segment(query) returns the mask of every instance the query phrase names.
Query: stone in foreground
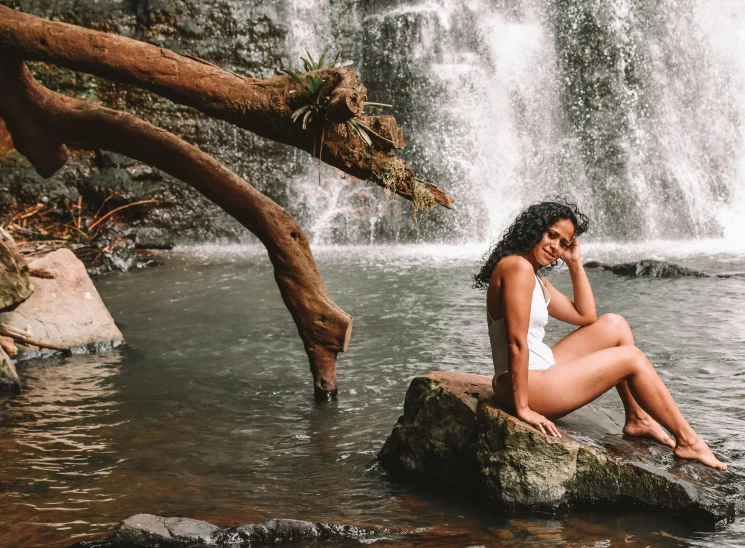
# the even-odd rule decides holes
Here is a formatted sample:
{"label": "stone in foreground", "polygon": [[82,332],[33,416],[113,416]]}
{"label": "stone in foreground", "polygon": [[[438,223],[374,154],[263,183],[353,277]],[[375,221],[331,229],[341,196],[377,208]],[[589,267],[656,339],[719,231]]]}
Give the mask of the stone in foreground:
{"label": "stone in foreground", "polygon": [[406,395],[404,411],[378,456],[383,467],[397,477],[460,490],[480,497],[508,511],[540,510],[553,512],[569,507],[586,507],[612,504],[618,507],[644,506],[663,510],[706,527],[733,519],[736,490],[732,473],[712,470],[699,463],[675,458],[670,449],[651,440],[625,437],[622,433],[623,420],[606,410],[590,404],[555,423],[565,436],[558,439],[547,436],[495,406],[490,377],[460,373],[435,372],[413,379]]}
{"label": "stone in foreground", "polygon": [[378,532],[347,525],[338,525],[289,519],[275,519],[259,524],[251,524],[238,527],[219,527],[207,522],[185,518],[173,517],[163,517],[147,514],[138,514],[127,519],[118,525],[112,538],[99,541],[84,541],[76,544],[75,548],[84,548],[107,547],[113,548],[126,547],[150,548],[161,547],[192,547],[205,546],[232,547],[266,545],[305,541],[343,539],[367,539],[380,537],[383,532]]}
{"label": "stone in foreground", "polygon": [[[34,293],[11,312],[0,313],[0,323],[26,335],[32,340],[71,350],[74,354],[103,350],[123,343],[123,337],[92,283],[82,262],[69,249],[59,249],[32,262],[29,267],[34,270],[47,271],[55,277],[49,279],[33,278]],[[34,355],[28,348],[19,346],[19,360]]]}

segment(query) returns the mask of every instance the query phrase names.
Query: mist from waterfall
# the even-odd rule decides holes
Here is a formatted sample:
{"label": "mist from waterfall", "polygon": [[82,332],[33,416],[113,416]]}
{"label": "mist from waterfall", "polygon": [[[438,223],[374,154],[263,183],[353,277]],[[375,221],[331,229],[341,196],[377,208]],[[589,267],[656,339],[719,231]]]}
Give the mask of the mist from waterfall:
{"label": "mist from waterfall", "polygon": [[740,127],[745,115],[745,7],[733,0],[636,1],[632,0],[372,1],[363,5],[317,0],[310,4],[293,0],[289,5],[288,51],[298,59],[308,49],[313,53],[342,51],[345,58],[352,58],[372,101],[390,102],[408,143],[401,153],[425,178],[438,183],[457,199],[455,212],[439,211],[426,218],[413,219],[409,204],[400,199],[387,200],[382,190],[347,177],[325,165],[320,171],[315,160],[299,156],[296,176],[288,183],[300,218],[314,243],[365,243],[377,241],[482,241],[496,237],[519,209],[532,201],[562,195],[578,202],[593,218],[590,239],[620,241],[735,237],[742,228],[745,209],[745,152]]}

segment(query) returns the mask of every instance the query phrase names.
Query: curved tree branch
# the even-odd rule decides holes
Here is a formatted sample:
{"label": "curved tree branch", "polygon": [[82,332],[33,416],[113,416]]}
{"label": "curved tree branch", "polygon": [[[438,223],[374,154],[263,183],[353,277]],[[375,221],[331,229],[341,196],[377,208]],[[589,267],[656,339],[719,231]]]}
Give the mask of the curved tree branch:
{"label": "curved tree branch", "polygon": [[[389,147],[374,141],[374,147],[368,147],[359,136],[345,130],[343,122],[353,117],[361,117],[367,89],[357,80],[354,70],[347,68],[318,70],[319,76],[338,71],[335,88],[328,90],[330,130],[324,135],[322,151],[319,145],[323,122],[318,120],[307,130],[302,129],[301,124],[292,122],[292,112],[308,100],[290,76],[279,76],[262,80],[244,77],[225,71],[206,61],[180,55],[166,49],[120,36],[91,30],[68,24],[48,21],[0,5],[0,52],[26,60],[42,61],[150,90],[175,102],[193,107],[212,117],[218,118],[272,140],[293,146],[320,157],[327,163],[358,178],[371,181],[417,203],[425,190],[432,202],[450,208],[454,200],[434,184],[420,181],[414,171],[402,159],[389,153]],[[400,132],[393,119],[381,123],[395,136]],[[393,140],[402,146],[403,138]]]}
{"label": "curved tree branch", "polygon": [[336,354],[347,349],[353,319],[332,301],[311,253],[307,238],[295,220],[282,208],[210,156],[172,134],[130,114],[96,106],[55,93],[38,84],[21,60],[0,58],[0,115],[4,120],[17,148],[40,173],[50,175],[63,166],[66,159],[66,146],[87,149],[104,149],[125,155],[155,167],[192,186],[227,212],[257,236],[267,249],[281,295],[295,322],[309,358],[317,398],[335,397],[336,388]]}

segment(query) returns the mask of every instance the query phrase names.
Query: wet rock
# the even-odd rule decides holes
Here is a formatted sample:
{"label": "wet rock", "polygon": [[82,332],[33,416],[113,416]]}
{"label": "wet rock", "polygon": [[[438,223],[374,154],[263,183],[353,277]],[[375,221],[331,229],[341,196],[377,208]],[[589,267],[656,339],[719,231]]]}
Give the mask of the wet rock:
{"label": "wet rock", "polygon": [[16,370],[10,358],[3,348],[0,346],[0,394],[16,394],[20,393],[20,380]]}
{"label": "wet rock", "polygon": [[[0,314],[0,324],[20,333],[35,341],[68,349],[75,353],[96,352],[117,346],[123,342],[123,338],[90,279],[82,262],[69,249],[59,249],[32,262],[29,267],[33,269],[45,270],[53,274],[55,278],[34,278],[35,292],[13,311]],[[33,350],[27,346],[19,345],[19,358],[24,359],[38,355],[38,351]]]}
{"label": "wet rock", "polygon": [[113,537],[120,542],[138,546],[153,546],[160,542],[167,542],[175,544],[191,544],[196,543],[209,544],[213,534],[220,528],[207,522],[183,518],[167,518],[146,514],[138,514],[127,519],[118,526]]}
{"label": "wet rock", "polygon": [[734,501],[736,490],[732,473],[715,471],[700,464],[675,458],[669,449],[651,440],[624,437],[622,433],[623,419],[592,404],[556,422],[565,436],[559,439],[546,436],[495,406],[490,377],[457,373],[436,372],[413,379],[406,396],[404,411],[377,457],[383,467],[398,478],[459,490],[471,497],[475,495],[507,511],[538,510],[552,512],[571,507],[596,507],[605,505],[614,508],[641,506],[659,509],[708,527],[734,518]]}
{"label": "wet rock", "polygon": [[11,308],[27,299],[32,294],[33,290],[29,277],[27,264],[18,252],[14,240],[7,231],[0,227],[0,310]]}
{"label": "wet rock", "polygon": [[144,256],[144,252],[138,251],[135,241],[130,237],[115,236],[110,238],[103,238],[96,241],[96,246],[99,250],[96,255],[97,259],[87,267],[88,273],[92,276],[99,276],[111,272],[128,272],[132,270],[152,266],[159,263],[152,258]]}
{"label": "wet rock", "polygon": [[[691,269],[672,263],[656,260],[647,259],[636,262],[630,262],[611,265],[606,264],[596,261],[591,261],[584,264],[585,268],[602,268],[619,275],[633,277],[671,278],[686,277],[713,277],[707,273]],[[721,277],[729,277],[727,276],[718,276]]]}
{"label": "wet rock", "polygon": [[109,244],[102,253],[104,264],[108,270],[126,272],[136,267],[138,263],[138,257],[135,251],[135,244],[130,238],[119,238]]}
{"label": "wet rock", "polygon": [[207,522],[185,518],[171,517],[163,517],[147,514],[138,514],[127,519],[118,525],[112,538],[95,541],[85,541],[77,544],[72,548],[125,547],[173,547],[222,546],[227,547],[252,546],[318,540],[351,539],[366,539],[380,537],[384,532],[364,529],[348,525],[338,525],[289,519],[275,519],[259,524],[250,524],[237,527],[219,527]]}

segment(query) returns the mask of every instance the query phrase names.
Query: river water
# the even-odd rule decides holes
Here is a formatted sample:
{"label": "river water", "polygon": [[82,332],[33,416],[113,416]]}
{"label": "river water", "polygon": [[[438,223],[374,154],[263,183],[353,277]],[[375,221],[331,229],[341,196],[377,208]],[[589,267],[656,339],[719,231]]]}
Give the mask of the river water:
{"label": "river water", "polygon": [[[203,519],[227,526],[283,517],[380,527],[409,534],[386,541],[401,546],[561,545],[604,546],[623,544],[684,546],[737,545],[745,532],[743,517],[718,532],[697,531],[667,516],[651,512],[504,517],[470,501],[391,482],[373,460],[402,410],[404,394],[412,377],[437,369],[489,374],[491,366],[484,314],[484,294],[469,287],[485,245],[316,248],[318,263],[335,300],[356,318],[351,345],[338,362],[339,402],[320,406],[313,403],[311,378],[302,345],[277,290],[265,252],[259,247],[191,247],[172,252],[162,266],[130,274],[113,274],[97,280],[98,288],[129,344],[108,354],[30,361],[19,366],[26,388],[21,396],[0,400],[0,545],[8,547],[67,546],[78,540],[109,535],[118,521],[139,512]],[[589,274],[601,312],[614,311],[623,314],[690,421],[742,482],[745,462],[745,311],[745,279],[627,279],[593,269]],[[613,261],[660,257],[713,273],[745,272],[745,249],[711,241],[685,244],[666,242],[624,246],[605,244],[586,245],[585,258]],[[562,290],[570,290],[567,271],[555,271],[549,279]],[[552,342],[568,330],[552,320],[546,338]],[[608,394],[601,403],[620,409],[616,396]]]}

